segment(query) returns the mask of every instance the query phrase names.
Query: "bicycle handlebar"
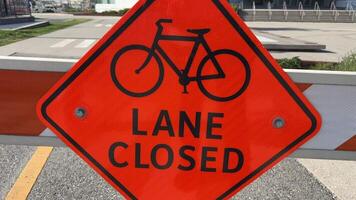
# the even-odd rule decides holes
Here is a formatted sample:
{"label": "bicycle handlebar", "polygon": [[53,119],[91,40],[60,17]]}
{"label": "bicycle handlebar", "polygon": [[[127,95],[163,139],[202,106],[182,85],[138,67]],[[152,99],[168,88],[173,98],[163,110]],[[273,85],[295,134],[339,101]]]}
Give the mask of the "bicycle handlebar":
{"label": "bicycle handlebar", "polygon": [[160,19],[156,21],[156,24],[159,25],[162,23],[171,23],[174,21],[171,19]]}

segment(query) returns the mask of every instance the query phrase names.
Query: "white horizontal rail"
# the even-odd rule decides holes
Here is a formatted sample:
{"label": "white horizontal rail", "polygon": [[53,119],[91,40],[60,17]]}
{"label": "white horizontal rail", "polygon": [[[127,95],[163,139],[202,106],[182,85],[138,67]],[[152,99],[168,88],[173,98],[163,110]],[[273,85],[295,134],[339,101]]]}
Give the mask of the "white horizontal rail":
{"label": "white horizontal rail", "polygon": [[356,72],[335,71],[317,70],[309,70],[289,69],[285,69],[285,70],[293,80],[294,82],[299,83],[323,84],[328,85],[351,85],[356,86]]}

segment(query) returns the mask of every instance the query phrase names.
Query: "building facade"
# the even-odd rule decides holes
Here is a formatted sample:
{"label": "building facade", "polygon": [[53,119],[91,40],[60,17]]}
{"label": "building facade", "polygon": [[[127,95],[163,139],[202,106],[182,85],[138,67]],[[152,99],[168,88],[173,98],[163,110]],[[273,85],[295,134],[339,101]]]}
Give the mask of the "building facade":
{"label": "building facade", "polygon": [[21,15],[30,15],[31,13],[30,8],[30,4],[29,0],[0,0],[0,17],[13,17]]}

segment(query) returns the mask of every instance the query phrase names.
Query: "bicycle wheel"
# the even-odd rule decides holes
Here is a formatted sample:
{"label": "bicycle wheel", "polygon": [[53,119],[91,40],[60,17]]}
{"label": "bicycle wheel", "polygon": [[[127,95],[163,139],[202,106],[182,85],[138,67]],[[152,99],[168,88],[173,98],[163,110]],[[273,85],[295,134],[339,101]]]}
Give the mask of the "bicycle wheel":
{"label": "bicycle wheel", "polygon": [[[118,89],[127,95],[134,97],[144,97],[149,95],[156,91],[160,86],[163,80],[164,73],[164,69],[161,61],[158,55],[149,48],[145,46],[141,45],[129,45],[119,50],[114,56],[111,63],[111,76],[114,83]],[[145,63],[146,63],[142,70],[138,74],[137,70]]]}
{"label": "bicycle wheel", "polygon": [[[240,54],[232,50],[227,49],[215,50],[211,55],[205,56],[202,60],[198,68],[197,73],[197,83],[200,89],[204,95],[213,100],[223,102],[229,101],[234,99],[241,95],[246,89],[250,81],[250,73],[251,73],[249,65],[246,59]],[[212,58],[215,58],[225,75],[224,77],[215,78],[211,78],[211,75],[217,75],[218,73],[216,66],[212,60]]]}

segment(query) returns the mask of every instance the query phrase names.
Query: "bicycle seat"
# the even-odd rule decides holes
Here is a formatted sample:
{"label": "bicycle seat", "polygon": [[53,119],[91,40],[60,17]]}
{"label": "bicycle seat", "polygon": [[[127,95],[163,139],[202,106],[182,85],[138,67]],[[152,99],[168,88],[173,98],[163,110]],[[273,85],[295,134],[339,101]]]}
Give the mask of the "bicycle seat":
{"label": "bicycle seat", "polygon": [[207,28],[203,29],[187,29],[188,32],[200,35],[202,35],[207,33],[211,30]]}

